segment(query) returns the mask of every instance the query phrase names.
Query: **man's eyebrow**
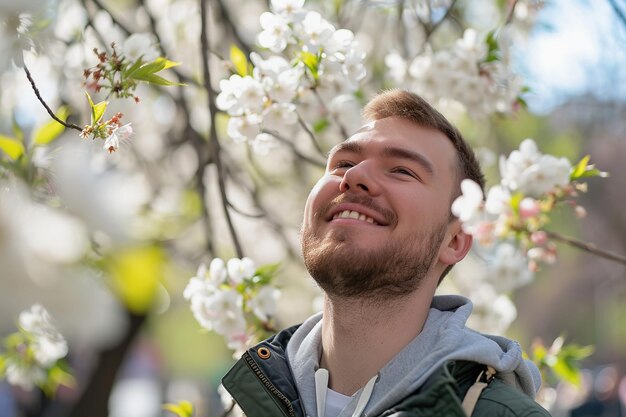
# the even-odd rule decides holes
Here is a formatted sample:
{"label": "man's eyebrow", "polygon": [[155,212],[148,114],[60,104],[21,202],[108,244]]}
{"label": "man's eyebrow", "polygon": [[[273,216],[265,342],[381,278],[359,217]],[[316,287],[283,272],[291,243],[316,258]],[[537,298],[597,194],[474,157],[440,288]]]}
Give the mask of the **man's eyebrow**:
{"label": "man's eyebrow", "polygon": [[435,175],[433,164],[423,155],[417,152],[411,151],[403,148],[388,146],[386,146],[383,151],[383,155],[387,157],[406,159],[416,163],[419,165],[431,176]]}
{"label": "man's eyebrow", "polygon": [[342,151],[346,152],[357,153],[357,154],[362,152],[362,146],[355,142],[342,142],[331,149],[328,153],[327,157],[329,159],[335,154]]}

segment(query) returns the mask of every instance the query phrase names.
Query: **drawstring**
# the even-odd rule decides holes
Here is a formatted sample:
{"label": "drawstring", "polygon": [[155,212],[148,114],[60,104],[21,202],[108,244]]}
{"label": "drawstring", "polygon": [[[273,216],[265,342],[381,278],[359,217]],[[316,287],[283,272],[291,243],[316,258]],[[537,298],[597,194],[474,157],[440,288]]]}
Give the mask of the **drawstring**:
{"label": "drawstring", "polygon": [[363,389],[360,395],[358,400],[357,405],[353,414],[352,417],[360,417],[370,399],[372,392],[378,376],[376,375],[370,379]]}
{"label": "drawstring", "polygon": [[316,394],[317,416],[320,417],[325,417],[326,399],[329,375],[328,370],[321,368],[315,372],[315,390]]}
{"label": "drawstring", "polygon": [[[329,373],[326,369],[320,368],[315,373],[315,388],[316,394],[317,416],[320,417],[325,417],[326,401],[326,397],[328,386]],[[376,375],[370,379],[362,390],[355,409],[351,417],[360,417],[371,397],[378,375]]]}

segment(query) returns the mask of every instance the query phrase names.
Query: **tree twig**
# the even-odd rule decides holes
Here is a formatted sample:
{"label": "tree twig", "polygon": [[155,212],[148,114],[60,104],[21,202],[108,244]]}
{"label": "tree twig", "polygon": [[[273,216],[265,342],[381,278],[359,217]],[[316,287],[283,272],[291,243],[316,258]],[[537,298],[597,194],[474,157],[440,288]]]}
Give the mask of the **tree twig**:
{"label": "tree twig", "polygon": [[298,122],[303,129],[304,129],[311,141],[315,148],[320,154],[321,155],[325,157],[325,153],[324,152],[319,145],[317,139],[314,134],[306,124],[305,122],[300,115],[296,109],[297,119],[298,117]]}
{"label": "tree twig", "polygon": [[221,149],[217,135],[215,117],[217,110],[215,103],[214,91],[211,87],[211,80],[209,68],[209,64],[210,56],[209,52],[208,13],[207,0],[200,0],[201,28],[201,43],[202,63],[204,87],[207,93],[210,118],[210,125],[209,140],[212,158],[217,168],[218,183],[224,214],[237,256],[242,259],[243,255],[243,251],[231,218],[228,207],[228,198],[226,192],[226,185],[224,175],[224,171],[220,155]]}
{"label": "tree twig", "polygon": [[298,158],[315,166],[324,168],[326,166],[325,162],[316,160],[305,155],[298,150],[293,143],[286,138],[275,131],[267,129],[262,129],[262,132],[270,134],[277,138],[279,141],[286,144]]}
{"label": "tree twig", "polygon": [[514,17],[514,13],[517,5],[519,2],[519,0],[515,0],[511,6],[507,15],[507,17],[504,24],[505,26],[511,23]]}
{"label": "tree twig", "polygon": [[615,1],[616,0],[609,0],[609,3],[625,28],[626,28],[626,15],[624,11],[620,9],[620,8]]}
{"label": "tree twig", "polygon": [[595,255],[621,264],[626,265],[626,256],[621,255],[608,251],[599,248],[594,244],[585,242],[569,237],[560,234],[556,232],[549,231],[545,231],[549,238],[559,242],[564,243],[590,253]]}
{"label": "tree twig", "polygon": [[339,120],[337,116],[331,112],[330,112],[328,108],[324,102],[316,87],[315,86],[312,90],[318,102],[323,108],[325,114],[329,115],[333,121],[339,128],[344,140],[348,138],[348,134],[346,130]]}
{"label": "tree twig", "polygon": [[41,95],[39,91],[31,74],[26,65],[24,65],[24,70],[34,92],[36,96],[40,102],[44,107],[52,119],[56,121],[67,128],[78,130],[80,132],[82,132],[82,128],[75,124],[65,122],[57,117],[44,100]]}

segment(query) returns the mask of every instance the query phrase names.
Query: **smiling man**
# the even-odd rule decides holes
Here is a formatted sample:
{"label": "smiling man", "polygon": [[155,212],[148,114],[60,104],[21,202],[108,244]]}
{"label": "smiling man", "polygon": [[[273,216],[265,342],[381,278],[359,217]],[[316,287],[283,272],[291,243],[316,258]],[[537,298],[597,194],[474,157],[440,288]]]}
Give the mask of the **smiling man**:
{"label": "smiling man", "polygon": [[285,330],[247,351],[224,378],[222,383],[249,417],[468,416],[549,416],[532,398],[541,383],[536,367],[523,360],[518,343],[501,337],[483,335],[464,327],[471,310],[471,303],[461,296],[434,296],[436,288],[453,265],[464,258],[473,242],[450,212],[451,203],[459,193],[461,180],[467,177],[484,186],[483,176],[474,154],[455,127],[420,97],[402,90],[392,90],[375,97],[365,108],[364,116],[370,122],[330,152],[325,173],[312,190],[306,204],[301,234],[303,256],[308,271],[325,293],[324,311],[301,324]]}

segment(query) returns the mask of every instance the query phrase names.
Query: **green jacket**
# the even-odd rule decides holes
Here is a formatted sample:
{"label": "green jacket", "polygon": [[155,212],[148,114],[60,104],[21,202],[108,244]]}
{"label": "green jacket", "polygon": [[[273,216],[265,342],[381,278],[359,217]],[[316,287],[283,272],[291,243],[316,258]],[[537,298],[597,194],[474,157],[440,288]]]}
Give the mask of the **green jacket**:
{"label": "green jacket", "polygon": [[[221,381],[223,385],[248,417],[306,417],[285,354],[286,344],[295,330],[294,326],[248,350]],[[466,417],[461,405],[466,393],[486,367],[477,363],[461,361],[451,361],[436,371],[418,390],[377,417]],[[541,407],[530,397],[497,379],[497,375],[488,384],[481,394],[472,413],[472,417],[550,417],[548,412]]]}

